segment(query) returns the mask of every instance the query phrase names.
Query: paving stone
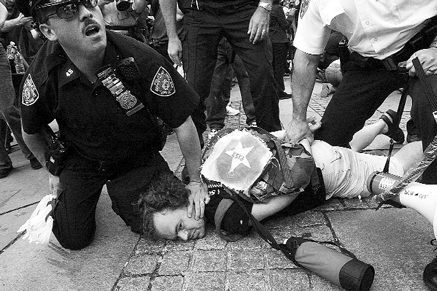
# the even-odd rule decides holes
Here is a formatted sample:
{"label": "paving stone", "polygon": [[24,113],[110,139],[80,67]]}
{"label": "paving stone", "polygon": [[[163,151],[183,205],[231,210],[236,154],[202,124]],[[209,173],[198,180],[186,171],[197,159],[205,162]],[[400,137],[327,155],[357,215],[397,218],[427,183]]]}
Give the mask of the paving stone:
{"label": "paving stone", "polygon": [[173,252],[169,252],[164,255],[159,269],[158,271],[159,275],[179,275],[186,271],[189,267],[189,264],[192,257],[192,253],[185,251],[175,251]]}
{"label": "paving stone", "polygon": [[135,253],[136,255],[143,254],[154,254],[161,253],[165,245],[165,240],[162,240],[154,241],[149,238],[141,237],[135,249]]}
{"label": "paving stone", "polygon": [[115,290],[120,291],[140,291],[147,290],[150,282],[150,278],[149,276],[145,276],[143,277],[137,277],[131,278],[133,277],[127,277],[123,278],[120,280],[115,288]]}
{"label": "paving stone", "polygon": [[207,231],[205,237],[197,241],[196,242],[194,247],[195,249],[210,250],[216,249],[218,250],[223,249],[226,247],[227,243],[226,241],[222,239],[217,235],[215,233],[213,228],[211,227],[207,227]]}
{"label": "paving stone", "polygon": [[299,268],[280,251],[272,248],[270,248],[265,250],[264,255],[266,262],[266,268],[269,269],[294,269]]}
{"label": "paving stone", "polygon": [[154,272],[157,266],[159,257],[158,255],[153,255],[141,254],[143,255],[138,255],[134,256],[129,260],[127,265],[125,269],[125,273],[128,275],[137,275],[150,274]]}
{"label": "paving stone", "polygon": [[151,291],[177,291],[182,290],[183,282],[184,280],[182,276],[163,276],[159,277],[156,277],[152,282],[152,286]]}
{"label": "paving stone", "polygon": [[271,289],[269,290],[293,291],[306,291],[310,290],[310,285],[308,273],[302,270],[298,270],[294,269],[295,270],[272,270],[269,275],[270,279]]}
{"label": "paving stone", "polygon": [[186,273],[185,280],[183,290],[186,291],[223,291],[227,290],[226,287],[226,273],[222,272],[197,272],[193,273]]}
{"label": "paving stone", "polygon": [[242,271],[237,273],[228,273],[227,278],[227,290],[232,291],[262,291],[269,290],[268,277],[264,271],[245,271],[247,272]]}
{"label": "paving stone", "polygon": [[207,251],[199,250],[194,253],[193,257],[192,266],[192,270],[195,272],[211,272],[226,271],[226,252],[221,250]]}
{"label": "paving stone", "polygon": [[265,265],[265,260],[264,258],[265,250],[257,249],[252,250],[233,250],[228,252],[227,270],[241,271],[250,270],[255,270],[264,269]]}

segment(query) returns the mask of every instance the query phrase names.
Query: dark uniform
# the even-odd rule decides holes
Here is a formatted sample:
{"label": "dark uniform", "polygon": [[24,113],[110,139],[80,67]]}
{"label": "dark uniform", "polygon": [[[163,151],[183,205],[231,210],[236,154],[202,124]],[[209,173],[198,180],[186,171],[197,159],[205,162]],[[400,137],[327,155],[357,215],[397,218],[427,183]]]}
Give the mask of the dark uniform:
{"label": "dark uniform", "polygon": [[255,109],[256,121],[258,126],[268,131],[281,130],[279,115],[278,97],[272,67],[272,49],[270,40],[267,38],[254,44],[249,41],[248,29],[250,20],[257,7],[258,1],[245,0],[223,1],[201,0],[195,1],[181,0],[178,5],[184,14],[183,31],[181,35],[184,71],[188,82],[200,96],[201,100],[199,107],[193,115],[197,129],[200,134],[206,129],[204,100],[209,96],[210,87],[217,56],[217,46],[222,37],[226,37],[234,49],[236,53],[243,61],[250,78],[251,92]]}
{"label": "dark uniform", "polygon": [[113,210],[136,232],[141,231],[141,221],[137,207],[138,195],[146,189],[151,178],[156,171],[171,171],[160,153],[161,134],[147,108],[173,128],[179,127],[190,115],[198,102],[198,96],[172,66],[173,65],[147,45],[113,32],[107,31],[108,43],[105,51],[104,64],[114,64],[127,57],[133,57],[143,78],[143,82],[140,94],[133,94],[146,106],[129,116],[102,82],[98,81],[93,84],[82,74],[68,58],[58,43],[47,42],[40,50],[25,77],[21,97],[21,106],[24,130],[29,134],[39,133],[44,125],[56,120],[63,138],[71,145],[64,169],[60,175],[60,181],[65,190],[59,197],[59,202],[55,210],[53,232],[63,247],[71,249],[80,249],[91,243],[95,232],[95,210],[102,188],[106,184],[112,203]]}

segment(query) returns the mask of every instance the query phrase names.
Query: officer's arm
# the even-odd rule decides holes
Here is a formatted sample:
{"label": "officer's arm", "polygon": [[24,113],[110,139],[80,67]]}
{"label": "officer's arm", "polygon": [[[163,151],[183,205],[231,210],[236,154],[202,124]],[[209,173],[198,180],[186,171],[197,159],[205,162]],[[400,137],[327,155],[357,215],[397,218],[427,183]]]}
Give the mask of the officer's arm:
{"label": "officer's arm", "polygon": [[25,142],[28,147],[41,164],[44,165],[46,164],[45,156],[45,152],[47,148],[47,145],[44,137],[42,133],[31,134],[27,134],[23,129],[22,131],[22,135]]}
{"label": "officer's arm", "polygon": [[173,62],[179,66],[182,65],[181,58],[182,60],[182,45],[180,40],[178,34],[176,23],[176,8],[177,0],[159,0],[160,6],[161,11],[163,16],[166,27],[167,34],[169,39],[168,48],[168,52],[169,56]]}
{"label": "officer's arm", "polygon": [[291,194],[289,195],[277,196],[270,198],[270,200],[266,203],[262,203],[254,204],[252,208],[251,214],[259,221],[260,221],[282,210],[294,201],[299,194]]}
{"label": "officer's arm", "polygon": [[5,6],[0,2],[0,30],[3,27],[6,20],[8,16],[8,12]]}
{"label": "officer's arm", "polygon": [[201,149],[198,134],[191,117],[188,117],[186,121],[180,126],[174,129],[183,155],[185,159],[185,164],[187,168],[190,179],[190,183],[186,186],[191,192],[189,199],[191,204],[188,207],[188,216],[191,217],[193,206],[195,206],[195,219],[203,218],[205,204],[209,203],[209,198],[206,185],[202,183],[200,177],[201,155]]}
{"label": "officer's arm", "polygon": [[292,81],[293,103],[293,117],[286,130],[289,141],[295,143],[297,142],[306,136],[311,137],[312,135],[311,131],[308,125],[306,117],[307,113],[307,109],[312,92],[314,88],[317,66],[321,55],[311,55],[297,49],[295,55],[294,60]]}

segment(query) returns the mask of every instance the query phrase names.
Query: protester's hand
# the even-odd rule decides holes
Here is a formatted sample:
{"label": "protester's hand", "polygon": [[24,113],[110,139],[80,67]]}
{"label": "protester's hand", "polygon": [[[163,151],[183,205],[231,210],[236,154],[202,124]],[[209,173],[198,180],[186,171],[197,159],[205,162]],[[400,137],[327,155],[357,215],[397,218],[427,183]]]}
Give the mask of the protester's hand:
{"label": "protester's hand", "polygon": [[412,56],[406,61],[406,65],[405,67],[408,71],[409,69],[409,74],[410,76],[414,76],[416,75],[416,71],[413,65],[412,60],[417,57],[422,66],[424,71],[427,76],[432,75],[437,73],[437,48],[429,48],[427,49],[423,49],[416,52],[412,54]]}
{"label": "protester's hand", "polygon": [[192,217],[194,212],[194,219],[198,220],[204,217],[204,213],[205,205],[209,203],[210,199],[208,193],[206,184],[199,182],[190,182],[186,187],[190,192],[188,210],[187,208],[188,213],[188,217]]}
{"label": "protester's hand", "polygon": [[255,12],[251,18],[248,29],[249,39],[253,44],[264,39],[268,37],[269,30],[270,14],[267,10],[261,7],[258,7]]}
{"label": "protester's hand", "polygon": [[313,139],[313,135],[309,126],[307,120],[300,120],[292,119],[289,124],[289,125],[286,129],[286,141],[290,142],[291,143],[297,143],[301,140],[306,137]]}
{"label": "protester's hand", "polygon": [[181,42],[179,38],[171,38],[173,39],[169,39],[168,48],[168,54],[170,58],[176,65],[181,66],[182,64],[182,46]]}
{"label": "protester's hand", "polygon": [[321,121],[315,117],[313,116],[312,116],[308,118],[307,119],[308,126],[312,133],[313,132],[314,132],[321,127]]}
{"label": "protester's hand", "polygon": [[55,176],[49,173],[49,178],[50,194],[55,195],[53,196],[59,197],[59,196],[64,189],[61,184],[58,176]]}

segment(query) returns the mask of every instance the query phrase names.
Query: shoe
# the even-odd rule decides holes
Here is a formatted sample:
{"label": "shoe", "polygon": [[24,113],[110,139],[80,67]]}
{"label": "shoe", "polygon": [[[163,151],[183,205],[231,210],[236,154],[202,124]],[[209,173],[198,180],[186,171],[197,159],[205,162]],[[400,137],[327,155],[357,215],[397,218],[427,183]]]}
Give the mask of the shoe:
{"label": "shoe", "polygon": [[325,98],[334,93],[335,91],[335,89],[332,84],[324,83],[321,90],[320,97]]}
{"label": "shoe", "polygon": [[12,170],[13,170],[13,166],[12,165],[9,167],[4,169],[0,169],[0,179],[3,178],[7,177]]}
{"label": "shoe", "polygon": [[399,128],[399,126],[393,124],[392,120],[395,120],[397,113],[390,109],[379,118],[382,119],[388,126],[388,132],[384,134],[392,139],[395,143],[399,144],[403,144],[405,140],[405,136],[403,131]]}
{"label": "shoe", "polygon": [[39,161],[35,158],[31,158],[33,159],[30,159],[30,164],[32,169],[34,170],[41,169],[42,167],[42,166]]}
{"label": "shoe", "polygon": [[423,280],[425,284],[429,290],[437,291],[437,258],[434,258],[425,268],[423,274]]}
{"label": "shoe", "polygon": [[283,100],[292,98],[292,94],[284,92],[283,93],[279,95],[279,100]]}
{"label": "shoe", "polygon": [[226,112],[228,116],[234,116],[240,114],[240,111],[231,107],[232,106],[228,105],[226,107]]}

